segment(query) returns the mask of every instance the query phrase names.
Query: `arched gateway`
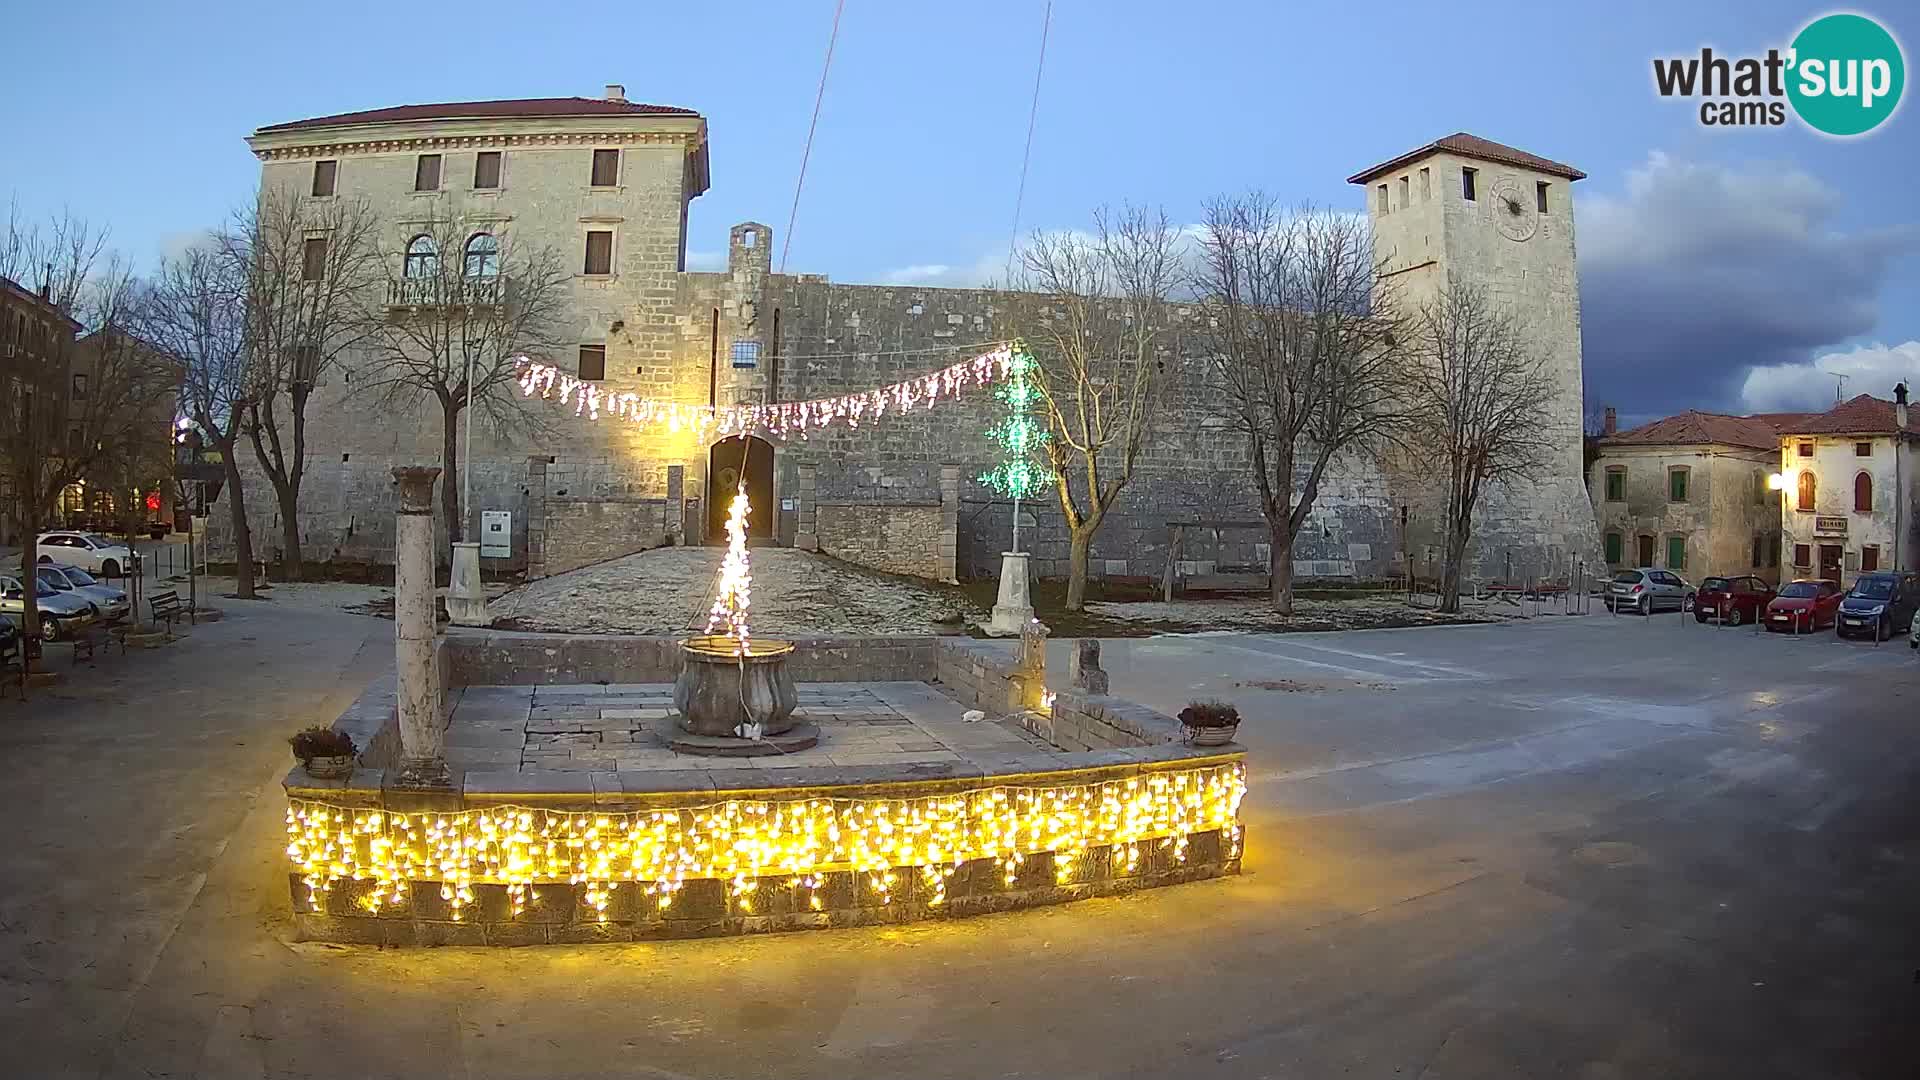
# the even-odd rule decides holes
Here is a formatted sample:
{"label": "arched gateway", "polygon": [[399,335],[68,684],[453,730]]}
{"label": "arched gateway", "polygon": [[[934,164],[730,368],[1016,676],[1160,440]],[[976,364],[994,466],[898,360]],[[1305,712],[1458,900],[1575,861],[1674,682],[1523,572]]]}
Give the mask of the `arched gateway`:
{"label": "arched gateway", "polygon": [[767,441],[755,436],[734,436],[715,443],[710,447],[706,501],[706,535],[710,543],[724,543],[727,510],[743,476],[751,505],[747,529],[749,537],[771,537],[773,533],[773,446]]}

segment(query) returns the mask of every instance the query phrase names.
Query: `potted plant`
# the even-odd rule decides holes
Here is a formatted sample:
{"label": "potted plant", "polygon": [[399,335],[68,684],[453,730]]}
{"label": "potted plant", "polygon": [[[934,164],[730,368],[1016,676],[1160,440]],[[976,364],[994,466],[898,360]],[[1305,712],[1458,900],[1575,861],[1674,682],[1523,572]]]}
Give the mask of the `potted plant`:
{"label": "potted plant", "polygon": [[1233,741],[1240,719],[1237,708],[1229,702],[1204,700],[1191,703],[1177,715],[1185,730],[1187,743],[1197,746],[1213,746],[1224,745]]}
{"label": "potted plant", "polygon": [[289,740],[294,755],[310,775],[318,779],[335,779],[350,776],[355,766],[356,748],[350,736],[328,727],[314,726],[299,732]]}

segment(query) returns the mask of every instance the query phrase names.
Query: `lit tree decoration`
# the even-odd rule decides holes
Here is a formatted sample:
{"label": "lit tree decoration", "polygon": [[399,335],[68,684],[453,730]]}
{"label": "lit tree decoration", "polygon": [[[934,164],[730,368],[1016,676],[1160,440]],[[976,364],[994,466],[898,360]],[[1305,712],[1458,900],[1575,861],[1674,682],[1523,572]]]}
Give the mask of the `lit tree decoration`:
{"label": "lit tree decoration", "polygon": [[1014,501],[1013,539],[1012,550],[1018,552],[1020,502],[1039,493],[1054,481],[1053,474],[1034,459],[1050,435],[1034,415],[1034,405],[1042,393],[1035,384],[1038,372],[1036,362],[1017,341],[1012,351],[1006,379],[994,393],[1006,405],[1006,415],[986,432],[1004,450],[1000,464],[978,477],[979,481]]}
{"label": "lit tree decoration", "polygon": [[747,521],[750,505],[743,483],[730,506],[726,526],[729,541],[728,550],[720,569],[718,593],[710,612],[707,630],[708,635],[720,634],[736,641],[735,653],[744,657],[748,650],[749,631],[747,613],[750,603],[751,579],[746,538]]}

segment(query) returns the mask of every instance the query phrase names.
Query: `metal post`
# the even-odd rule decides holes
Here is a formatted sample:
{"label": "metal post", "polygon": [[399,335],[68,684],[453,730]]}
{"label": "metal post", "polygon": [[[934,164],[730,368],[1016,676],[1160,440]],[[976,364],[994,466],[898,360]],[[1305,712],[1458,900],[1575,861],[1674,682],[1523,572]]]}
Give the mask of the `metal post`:
{"label": "metal post", "polygon": [[470,501],[472,456],[471,449],[473,406],[473,350],[467,346],[466,384],[467,394],[464,438],[463,459],[459,464],[462,483],[462,490],[460,512],[462,529],[461,538],[466,539],[468,523],[471,517]]}

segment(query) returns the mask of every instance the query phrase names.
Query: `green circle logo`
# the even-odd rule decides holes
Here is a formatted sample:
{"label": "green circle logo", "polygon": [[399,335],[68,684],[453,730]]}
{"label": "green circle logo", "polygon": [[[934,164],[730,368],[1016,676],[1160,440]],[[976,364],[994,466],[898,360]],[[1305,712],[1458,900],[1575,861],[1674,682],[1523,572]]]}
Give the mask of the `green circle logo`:
{"label": "green circle logo", "polygon": [[1812,128],[1829,135],[1846,137],[1863,134],[1879,126],[1895,112],[1904,88],[1904,58],[1897,40],[1875,20],[1856,14],[1844,13],[1825,15],[1806,26],[1794,39],[1787,91],[1795,112]]}

